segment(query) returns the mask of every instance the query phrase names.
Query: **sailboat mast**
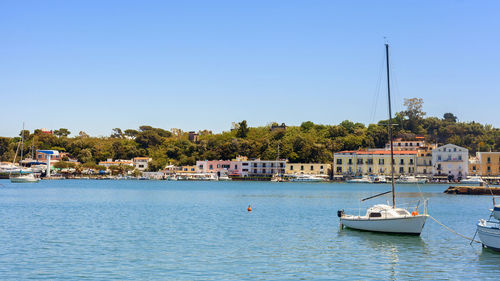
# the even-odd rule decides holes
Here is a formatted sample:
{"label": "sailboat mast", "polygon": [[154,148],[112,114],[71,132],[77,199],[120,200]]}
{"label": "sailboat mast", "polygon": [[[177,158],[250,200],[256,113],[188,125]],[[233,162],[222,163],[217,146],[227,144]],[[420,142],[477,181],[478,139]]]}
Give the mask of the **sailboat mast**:
{"label": "sailboat mast", "polygon": [[24,160],[23,159],[23,150],[24,134],[24,121],[23,124],[21,135],[22,139],[21,140],[21,146],[20,161]]}
{"label": "sailboat mast", "polygon": [[386,48],[386,58],[387,80],[388,100],[389,122],[389,137],[390,141],[391,161],[391,172],[392,194],[392,207],[395,208],[395,189],[394,168],[394,159],[393,142],[392,121],[391,101],[390,92],[390,80],[389,59],[389,46],[386,42],[385,46]]}

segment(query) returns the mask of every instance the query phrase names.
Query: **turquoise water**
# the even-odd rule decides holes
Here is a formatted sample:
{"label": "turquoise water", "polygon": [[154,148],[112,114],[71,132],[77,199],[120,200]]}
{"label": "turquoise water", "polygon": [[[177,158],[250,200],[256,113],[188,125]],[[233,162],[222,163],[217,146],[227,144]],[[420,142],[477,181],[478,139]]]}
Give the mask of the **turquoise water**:
{"label": "turquoise water", "polygon": [[[415,280],[498,279],[500,275],[500,254],[481,247],[451,233],[429,219],[420,237],[378,234],[345,229],[340,232],[336,212],[339,208],[358,208],[360,198],[388,190],[389,185],[232,182],[107,181],[77,180],[45,181],[35,184],[12,184],[8,181],[0,180],[0,280],[44,279],[53,280],[325,280],[355,279],[360,280]],[[492,199],[488,196],[460,196],[443,194],[446,185],[426,185],[421,188],[429,201],[429,213],[464,235],[473,236],[478,219],[488,217]],[[418,200],[417,186],[400,186],[400,203]],[[386,196],[368,203],[385,203],[390,197]],[[247,212],[248,203],[252,205],[252,213]]]}

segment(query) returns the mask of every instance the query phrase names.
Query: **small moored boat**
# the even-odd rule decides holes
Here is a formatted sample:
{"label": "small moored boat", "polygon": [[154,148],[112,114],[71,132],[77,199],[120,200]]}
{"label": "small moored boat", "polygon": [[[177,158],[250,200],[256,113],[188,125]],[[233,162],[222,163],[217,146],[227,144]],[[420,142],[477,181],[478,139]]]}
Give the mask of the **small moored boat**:
{"label": "small moored boat", "polygon": [[481,219],[477,226],[477,232],[481,241],[484,246],[493,250],[500,251],[500,226],[499,222],[488,221]]}

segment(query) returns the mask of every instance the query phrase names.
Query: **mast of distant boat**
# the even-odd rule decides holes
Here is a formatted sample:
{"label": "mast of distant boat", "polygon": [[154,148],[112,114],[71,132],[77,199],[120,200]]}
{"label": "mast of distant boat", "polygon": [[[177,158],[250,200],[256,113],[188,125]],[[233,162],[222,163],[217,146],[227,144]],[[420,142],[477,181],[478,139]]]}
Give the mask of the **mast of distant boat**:
{"label": "mast of distant boat", "polygon": [[389,59],[389,46],[386,42],[385,46],[386,48],[386,58],[387,80],[388,100],[389,122],[389,137],[390,141],[391,161],[391,172],[392,194],[392,207],[395,208],[395,189],[394,168],[394,154],[393,150],[392,123],[391,101],[390,94],[390,80]]}
{"label": "mast of distant boat", "polygon": [[21,145],[20,160],[21,170],[22,168],[23,152],[24,148],[23,149],[24,137],[24,121],[23,123],[21,135],[22,139],[21,137]]}

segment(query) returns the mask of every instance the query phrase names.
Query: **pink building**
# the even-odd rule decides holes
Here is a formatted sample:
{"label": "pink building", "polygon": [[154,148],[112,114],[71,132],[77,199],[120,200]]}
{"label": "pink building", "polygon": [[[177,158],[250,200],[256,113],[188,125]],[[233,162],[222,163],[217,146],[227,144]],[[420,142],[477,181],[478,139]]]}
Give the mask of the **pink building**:
{"label": "pink building", "polygon": [[196,164],[196,172],[199,173],[217,173],[219,177],[222,174],[230,174],[233,169],[235,169],[234,165],[233,165],[231,160],[206,160],[204,161],[197,161]]}

